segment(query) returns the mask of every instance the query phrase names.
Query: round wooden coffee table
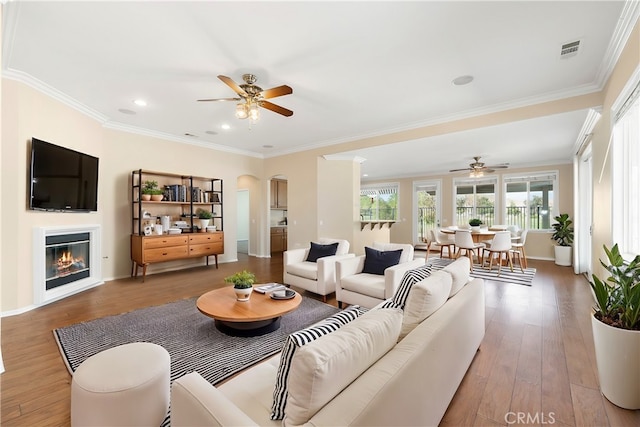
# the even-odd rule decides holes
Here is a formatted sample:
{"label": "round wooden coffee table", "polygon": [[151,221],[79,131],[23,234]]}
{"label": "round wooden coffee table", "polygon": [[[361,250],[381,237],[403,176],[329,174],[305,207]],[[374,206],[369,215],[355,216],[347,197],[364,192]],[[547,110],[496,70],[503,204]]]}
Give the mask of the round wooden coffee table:
{"label": "round wooden coffee table", "polygon": [[273,300],[269,294],[261,294],[254,291],[248,301],[243,302],[237,301],[232,285],[225,287],[208,292],[199,297],[196,304],[199,311],[215,320],[216,327],[221,331],[229,335],[240,336],[259,336],[277,330],[280,326],[281,316],[297,309],[303,299],[298,292],[292,299],[282,300]]}

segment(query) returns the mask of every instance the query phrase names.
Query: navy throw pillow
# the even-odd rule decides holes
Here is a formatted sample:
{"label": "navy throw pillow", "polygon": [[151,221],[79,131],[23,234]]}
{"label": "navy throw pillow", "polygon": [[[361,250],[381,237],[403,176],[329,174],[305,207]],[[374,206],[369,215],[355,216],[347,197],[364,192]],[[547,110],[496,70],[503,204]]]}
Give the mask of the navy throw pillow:
{"label": "navy throw pillow", "polygon": [[318,258],[336,255],[337,250],[339,242],[324,245],[311,242],[311,245],[306,261],[312,262],[316,262]]}
{"label": "navy throw pillow", "polygon": [[384,270],[387,268],[398,264],[402,253],[402,249],[387,251],[379,251],[373,248],[365,247],[365,259],[363,273],[367,273],[380,275],[384,275]]}

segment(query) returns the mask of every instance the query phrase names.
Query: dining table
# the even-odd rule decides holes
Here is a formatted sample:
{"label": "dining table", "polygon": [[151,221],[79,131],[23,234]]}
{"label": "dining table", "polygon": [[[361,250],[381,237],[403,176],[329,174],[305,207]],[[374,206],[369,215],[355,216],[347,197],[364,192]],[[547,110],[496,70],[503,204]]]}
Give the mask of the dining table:
{"label": "dining table", "polygon": [[[491,230],[487,228],[480,228],[479,230],[471,229],[471,235],[474,243],[478,243],[485,240],[489,240],[496,234],[497,230]],[[466,230],[459,227],[446,227],[439,230],[445,234],[451,235],[455,235],[456,230]]]}

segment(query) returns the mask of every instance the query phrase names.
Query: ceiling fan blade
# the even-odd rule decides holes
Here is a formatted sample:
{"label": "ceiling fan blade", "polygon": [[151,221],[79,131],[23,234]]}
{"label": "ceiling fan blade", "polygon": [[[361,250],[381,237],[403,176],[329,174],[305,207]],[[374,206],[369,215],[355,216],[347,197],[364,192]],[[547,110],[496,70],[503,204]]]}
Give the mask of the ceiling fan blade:
{"label": "ceiling fan blade", "polygon": [[292,88],[286,85],[275,87],[270,89],[264,90],[259,94],[265,99],[275,98],[280,96],[292,94],[293,92]]}
{"label": "ceiling fan blade", "polygon": [[487,168],[496,169],[504,169],[510,167],[507,165],[494,165],[492,166],[486,166]]}
{"label": "ceiling fan blade", "polygon": [[486,168],[482,171],[488,173],[492,173],[496,171],[495,170],[490,168]]}
{"label": "ceiling fan blade", "polygon": [[217,98],[215,99],[202,99],[196,100],[200,102],[219,101],[239,101],[242,99],[240,98]]}
{"label": "ceiling fan blade", "polygon": [[277,113],[287,117],[289,117],[293,115],[293,111],[289,110],[285,108],[272,103],[268,101],[260,101],[259,104],[260,106]]}
{"label": "ceiling fan blade", "polygon": [[454,172],[469,171],[473,171],[473,169],[471,168],[463,168],[461,169],[457,169],[449,170],[449,172]]}
{"label": "ceiling fan blade", "polygon": [[222,75],[220,75],[216,76],[231,88],[242,97],[246,98],[250,96],[236,83],[230,78]]}

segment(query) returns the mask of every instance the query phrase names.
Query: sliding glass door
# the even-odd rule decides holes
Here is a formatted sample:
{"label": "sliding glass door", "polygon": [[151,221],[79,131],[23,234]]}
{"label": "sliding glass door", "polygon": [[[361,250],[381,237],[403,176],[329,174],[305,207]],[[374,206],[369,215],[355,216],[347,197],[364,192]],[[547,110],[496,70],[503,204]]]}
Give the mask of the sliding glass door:
{"label": "sliding glass door", "polygon": [[428,239],[430,230],[440,227],[441,221],[441,200],[440,196],[441,180],[434,180],[432,181],[418,181],[414,182],[413,199],[413,225],[413,229],[414,243],[424,242]]}

